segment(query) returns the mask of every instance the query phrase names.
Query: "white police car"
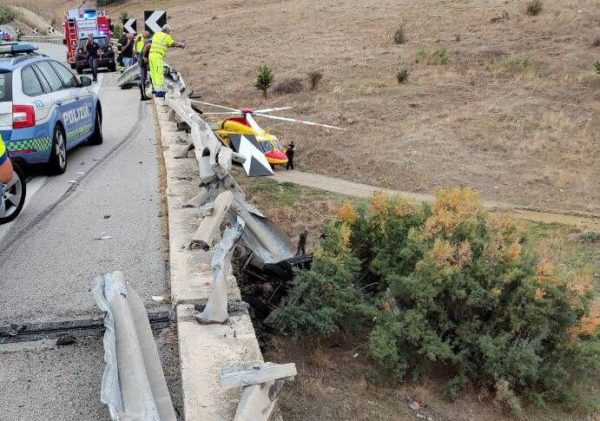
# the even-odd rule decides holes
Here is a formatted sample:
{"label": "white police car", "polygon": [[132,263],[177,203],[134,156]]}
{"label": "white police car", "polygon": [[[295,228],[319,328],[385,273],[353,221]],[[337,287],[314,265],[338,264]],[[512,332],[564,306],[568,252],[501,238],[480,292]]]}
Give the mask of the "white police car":
{"label": "white police car", "polygon": [[91,144],[101,144],[103,140],[102,129],[102,109],[98,97],[91,88],[92,80],[86,76],[77,77],[64,65],[44,55],[35,53],[37,47],[33,45],[12,43],[0,45],[0,131],[12,160],[29,164],[47,164],[50,172],[57,174],[63,173],[67,166],[67,151],[84,142]]}

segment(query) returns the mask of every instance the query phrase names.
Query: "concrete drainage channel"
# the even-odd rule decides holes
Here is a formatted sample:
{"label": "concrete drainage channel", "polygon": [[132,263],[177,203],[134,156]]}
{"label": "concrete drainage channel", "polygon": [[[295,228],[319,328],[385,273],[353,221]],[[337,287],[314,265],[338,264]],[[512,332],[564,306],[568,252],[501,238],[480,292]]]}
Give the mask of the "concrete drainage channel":
{"label": "concrete drainage channel", "polygon": [[[166,84],[169,90],[164,100],[157,98],[155,102],[167,178],[167,191],[172,305],[176,315],[180,356],[185,420],[254,420],[281,419],[274,407],[285,381],[297,375],[294,364],[277,365],[264,362],[249,314],[231,270],[232,249],[240,242],[250,251],[249,262],[259,269],[291,274],[292,267],[306,262],[304,257],[296,255],[297,249],[285,235],[248,201],[231,173],[232,162],[243,162],[244,158],[222,145],[210,128],[193,108],[183,80],[173,68],[165,66]],[[131,87],[139,84],[137,68],[126,69],[119,79],[119,87]],[[193,150],[196,160],[187,156]]]}

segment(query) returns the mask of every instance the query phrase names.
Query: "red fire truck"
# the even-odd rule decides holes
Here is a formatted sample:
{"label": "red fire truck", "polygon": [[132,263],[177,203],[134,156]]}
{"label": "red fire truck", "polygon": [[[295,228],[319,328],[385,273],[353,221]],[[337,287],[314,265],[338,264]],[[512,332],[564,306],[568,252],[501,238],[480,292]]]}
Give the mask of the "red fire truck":
{"label": "red fire truck", "polygon": [[71,9],[67,11],[64,22],[65,38],[63,42],[67,48],[67,59],[72,68],[76,67],[78,43],[80,39],[85,39],[90,34],[97,36],[105,36],[110,40],[110,27],[111,19],[102,11],[87,8],[83,9]]}

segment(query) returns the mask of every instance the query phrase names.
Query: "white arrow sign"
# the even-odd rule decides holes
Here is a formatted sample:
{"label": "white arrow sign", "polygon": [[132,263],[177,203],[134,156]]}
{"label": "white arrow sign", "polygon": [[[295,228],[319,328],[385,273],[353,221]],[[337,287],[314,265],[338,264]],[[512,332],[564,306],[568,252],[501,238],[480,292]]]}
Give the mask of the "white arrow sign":
{"label": "white arrow sign", "polygon": [[123,27],[127,32],[132,34],[137,32],[136,27],[136,19],[132,18],[129,18],[123,25]]}
{"label": "white arrow sign", "polygon": [[[159,11],[154,11],[145,21],[146,25],[153,33],[160,32],[162,28],[158,21],[162,19],[166,12],[158,10]],[[166,22],[166,17],[165,20]]]}

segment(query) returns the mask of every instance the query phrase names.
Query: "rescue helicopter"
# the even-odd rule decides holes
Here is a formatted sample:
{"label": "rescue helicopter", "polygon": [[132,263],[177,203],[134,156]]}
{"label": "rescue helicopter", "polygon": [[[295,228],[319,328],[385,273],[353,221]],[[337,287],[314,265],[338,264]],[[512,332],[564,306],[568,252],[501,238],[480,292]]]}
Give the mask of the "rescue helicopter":
{"label": "rescue helicopter", "polygon": [[286,165],[288,161],[285,151],[285,146],[279,138],[261,127],[257,122],[254,117],[263,117],[281,121],[297,123],[319,127],[338,130],[345,130],[342,128],[330,125],[273,115],[269,115],[269,113],[291,109],[293,107],[285,107],[269,108],[256,110],[249,108],[236,109],[221,105],[194,100],[193,103],[200,104],[225,110],[228,111],[212,112],[202,112],[203,116],[218,115],[233,115],[233,117],[226,118],[211,124],[211,128],[224,144],[239,152],[236,147],[235,142],[232,142],[232,137],[237,136],[253,136],[272,169],[276,165]]}

